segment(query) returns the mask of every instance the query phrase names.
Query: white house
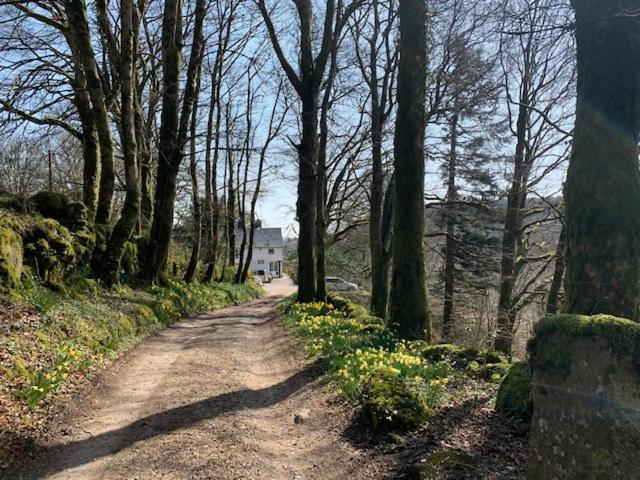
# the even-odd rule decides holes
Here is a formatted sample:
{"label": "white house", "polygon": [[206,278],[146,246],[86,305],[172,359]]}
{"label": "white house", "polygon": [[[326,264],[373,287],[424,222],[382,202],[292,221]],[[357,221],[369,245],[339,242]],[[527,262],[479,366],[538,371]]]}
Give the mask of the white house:
{"label": "white house", "polygon": [[[256,227],[254,235],[254,242],[250,267],[254,274],[261,276],[267,274],[275,278],[281,278],[283,273],[284,245],[281,228],[266,228]],[[236,251],[239,260],[240,249],[243,235],[243,231],[239,229],[236,234]],[[246,257],[248,249],[247,243],[244,256]]]}

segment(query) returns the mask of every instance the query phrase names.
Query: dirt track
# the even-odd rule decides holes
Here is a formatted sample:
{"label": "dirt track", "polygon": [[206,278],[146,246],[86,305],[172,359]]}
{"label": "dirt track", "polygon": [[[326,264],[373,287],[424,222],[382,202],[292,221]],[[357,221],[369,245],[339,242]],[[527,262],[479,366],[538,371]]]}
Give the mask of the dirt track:
{"label": "dirt track", "polygon": [[[305,367],[292,353],[290,344],[277,321],[275,306],[279,298],[292,292],[294,287],[286,280],[269,287],[269,297],[249,304],[204,314],[185,320],[144,342],[116,366],[86,398],[71,405],[53,440],[43,447],[33,468],[24,478],[83,479],[336,479],[381,478],[381,474],[365,453],[358,450],[342,437],[345,417],[330,404],[330,397],[319,383],[313,369]],[[307,422],[294,423],[294,415],[307,409],[310,413]]]}

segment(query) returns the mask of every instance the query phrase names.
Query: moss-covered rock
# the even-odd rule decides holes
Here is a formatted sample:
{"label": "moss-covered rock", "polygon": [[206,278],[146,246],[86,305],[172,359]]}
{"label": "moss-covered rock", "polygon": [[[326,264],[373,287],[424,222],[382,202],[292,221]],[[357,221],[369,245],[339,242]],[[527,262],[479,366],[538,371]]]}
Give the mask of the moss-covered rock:
{"label": "moss-covered rock", "polygon": [[21,213],[25,213],[29,211],[32,207],[32,206],[28,198],[20,195],[14,195],[4,192],[0,192],[0,207],[10,209],[16,212]]}
{"label": "moss-covered rock", "polygon": [[493,350],[482,350],[472,347],[462,347],[452,344],[437,344],[426,346],[420,350],[420,354],[426,359],[432,362],[440,362],[444,361],[458,369],[464,370],[470,374],[479,377],[489,380],[500,381],[508,371],[509,363],[506,357],[502,354]]}
{"label": "moss-covered rock", "polygon": [[138,251],[137,244],[133,242],[129,241],[125,242],[124,253],[121,262],[121,266],[125,273],[130,279],[136,276],[139,270]]}
{"label": "moss-covered rock", "polygon": [[80,229],[89,227],[89,211],[83,202],[75,201],[68,204],[67,212],[65,220],[66,220],[65,224],[69,228],[74,231]]}
{"label": "moss-covered rock", "polygon": [[68,218],[69,204],[68,198],[63,194],[55,192],[45,191],[41,191],[30,198],[31,203],[37,212],[41,214],[42,216],[60,221],[64,221]]}
{"label": "moss-covered rock", "polygon": [[528,362],[519,362],[512,365],[507,375],[499,388],[496,400],[496,410],[507,415],[526,421],[529,421],[532,415],[533,407],[531,396],[531,371]]}
{"label": "moss-covered rock", "polygon": [[371,316],[368,310],[363,306],[355,303],[348,300],[343,297],[336,295],[332,294],[327,296],[327,303],[331,304],[338,310],[342,311],[346,316],[351,318],[358,317],[369,317]]}
{"label": "moss-covered rock", "polygon": [[[640,323],[608,315],[599,315],[591,316],[568,314],[549,315],[536,324],[535,337],[529,342],[528,349],[531,354],[532,367],[561,378],[568,376],[571,372],[571,366],[572,362],[570,344],[578,339],[591,338],[605,338],[613,354],[617,356],[632,354],[636,360],[636,364],[640,373]],[[560,339],[560,341],[548,341],[553,337]]]}
{"label": "moss-covered rock", "polygon": [[422,392],[415,386],[402,379],[395,370],[389,367],[381,366],[372,371],[364,380],[361,395],[363,413],[376,429],[394,431],[405,431],[418,427],[427,421],[431,412]]}
{"label": "moss-covered rock", "polygon": [[22,272],[23,260],[23,245],[21,236],[15,230],[7,219],[3,219],[0,223],[0,287],[11,289],[19,285]]}
{"label": "moss-covered rock", "polygon": [[529,478],[579,478],[590,479],[613,478],[640,478],[640,463],[628,459],[636,458],[640,443],[640,425],[637,414],[640,408],[640,324],[628,320],[605,315],[586,316],[580,315],[553,315],[545,318],[537,325],[535,338],[529,343],[530,361],[532,369],[532,400],[535,408],[531,419]]}
{"label": "moss-covered rock", "polygon": [[450,473],[468,471],[474,467],[475,460],[472,456],[462,451],[453,449],[444,449],[433,452],[422,461],[409,466],[405,472],[405,477],[409,480],[435,480],[441,478],[444,472]]}
{"label": "moss-covered rock", "polygon": [[47,282],[58,281],[73,270],[75,265],[76,255],[73,243],[73,237],[67,228],[56,221],[51,219],[36,219],[24,227],[23,236],[25,261],[41,279]]}
{"label": "moss-covered rock", "polygon": [[456,360],[461,357],[463,350],[461,347],[453,344],[436,344],[434,345],[428,345],[421,351],[421,355],[426,359],[433,362],[442,361],[447,361]]}

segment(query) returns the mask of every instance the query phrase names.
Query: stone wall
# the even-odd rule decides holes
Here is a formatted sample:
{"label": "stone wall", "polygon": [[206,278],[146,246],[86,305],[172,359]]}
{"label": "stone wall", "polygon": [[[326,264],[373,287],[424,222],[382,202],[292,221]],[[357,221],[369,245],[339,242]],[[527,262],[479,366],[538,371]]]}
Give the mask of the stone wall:
{"label": "stone wall", "polygon": [[533,375],[533,416],[531,426],[529,480],[572,479],[640,479],[640,325],[630,321],[602,315],[596,316],[558,315],[545,318],[539,323],[535,337],[529,345]]}

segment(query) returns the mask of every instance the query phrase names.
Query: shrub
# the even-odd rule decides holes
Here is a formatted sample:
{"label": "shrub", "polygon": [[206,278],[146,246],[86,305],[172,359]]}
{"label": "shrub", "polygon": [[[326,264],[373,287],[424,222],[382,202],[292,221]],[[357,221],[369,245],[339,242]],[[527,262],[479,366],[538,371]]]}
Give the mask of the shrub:
{"label": "shrub", "polygon": [[361,393],[361,401],[363,412],[376,429],[396,431],[403,431],[415,428],[426,422],[429,417],[431,410],[427,402],[426,396],[423,392],[425,386],[419,381],[408,380],[401,376],[399,370],[386,366],[378,366],[366,376],[363,382]]}
{"label": "shrub", "polygon": [[500,386],[496,400],[496,410],[510,416],[527,421],[531,418],[533,407],[531,397],[531,372],[528,362],[519,362],[512,365],[508,373]]}

